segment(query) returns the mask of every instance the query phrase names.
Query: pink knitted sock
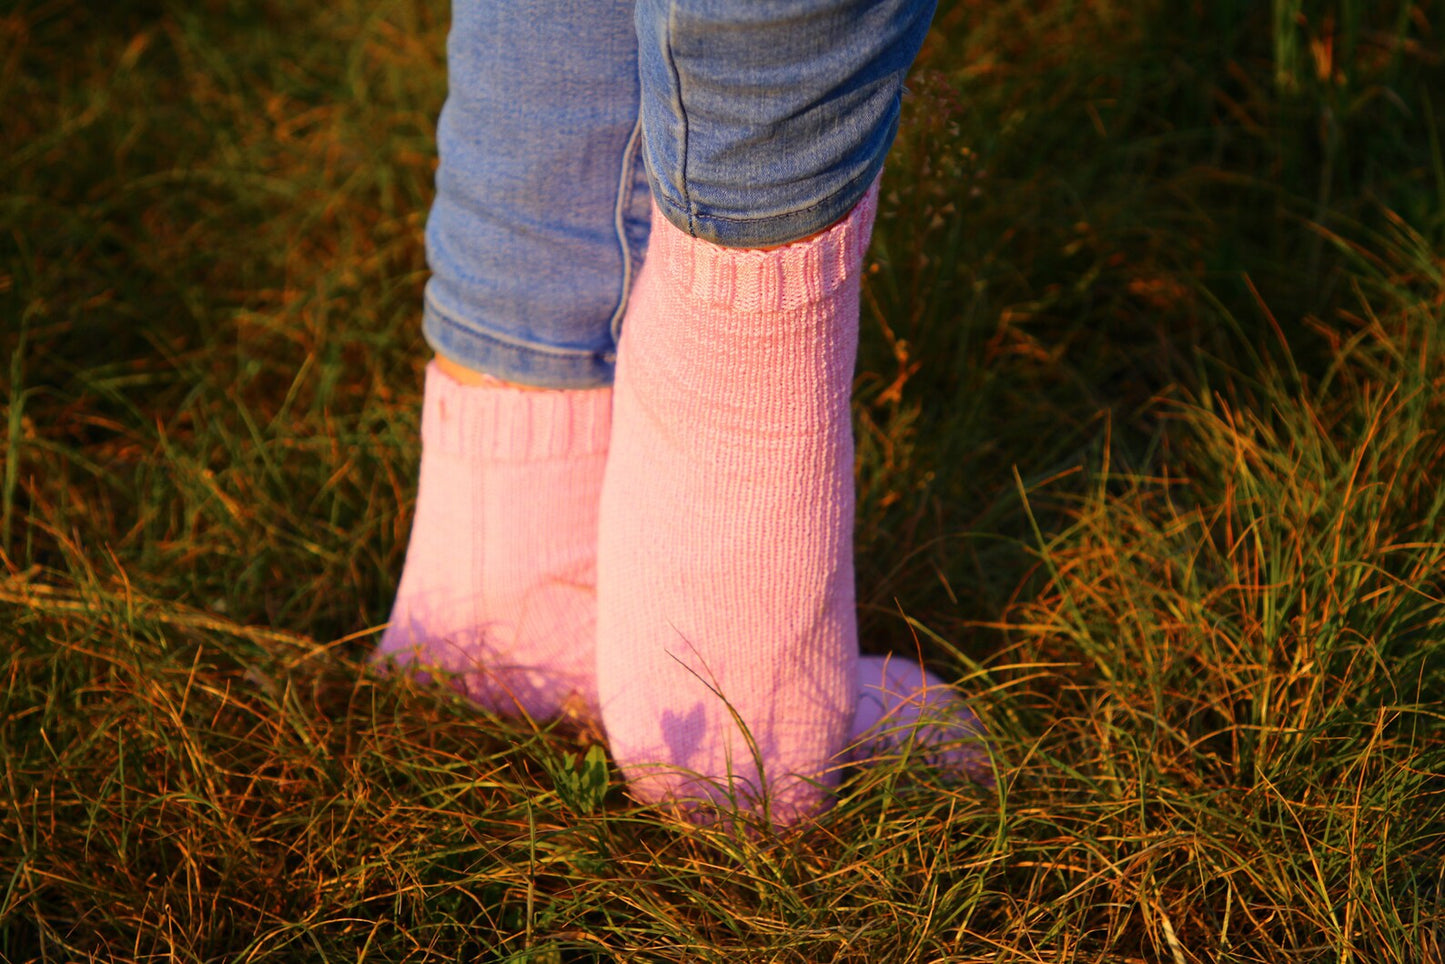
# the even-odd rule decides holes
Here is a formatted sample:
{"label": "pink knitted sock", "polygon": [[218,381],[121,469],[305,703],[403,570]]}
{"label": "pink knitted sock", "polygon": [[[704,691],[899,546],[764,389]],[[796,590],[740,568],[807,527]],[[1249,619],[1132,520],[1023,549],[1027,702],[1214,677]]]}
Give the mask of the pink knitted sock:
{"label": "pink knitted sock", "polygon": [[852,532],[854,503],[850,395],[858,332],[859,273],[876,205],[876,185],[849,216],[818,236],[771,250],[731,250],[689,237],[654,210],[648,256],[632,295],[619,346],[611,451],[603,488],[599,535],[598,679],[603,719],[613,752],[639,798],[694,807],[730,797],[784,825],[821,809],[853,720],[858,695]]}
{"label": "pink knitted sock", "polygon": [[480,703],[499,712],[523,712],[535,718],[567,714],[596,721],[595,651],[597,506],[609,435],[611,390],[527,391],[502,385],[468,386],[451,378],[434,362],[428,367],[423,406],[421,480],[407,557],[390,622],[374,658],[446,670]]}
{"label": "pink knitted sock", "polygon": [[857,764],[902,751],[915,752],[926,762],[955,777],[967,777],[983,785],[993,785],[994,777],[980,721],[950,686],[916,664],[898,657],[866,656],[858,661],[860,696],[849,739],[848,758]]}

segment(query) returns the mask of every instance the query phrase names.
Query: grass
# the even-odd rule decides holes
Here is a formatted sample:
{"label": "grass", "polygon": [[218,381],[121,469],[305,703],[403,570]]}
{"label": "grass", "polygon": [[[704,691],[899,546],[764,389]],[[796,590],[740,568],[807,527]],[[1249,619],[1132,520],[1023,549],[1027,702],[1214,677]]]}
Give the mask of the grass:
{"label": "grass", "polygon": [[818,824],[783,840],[677,827],[632,802],[589,737],[485,716],[446,694],[361,669],[400,572],[415,483],[423,249],[447,9],[421,0],[322,3],[21,0],[0,15],[0,403],[5,405],[0,502],[0,749],[0,957],[7,960],[1004,961],[1436,961],[1445,957],[1445,123],[1445,13],[1436,2],[1161,3],[1133,0],[944,3],[915,73],[874,239],[857,388],[859,597],[866,649],[923,658],[971,694],[1005,776],[995,792],[951,785],[904,759],[857,774]]}

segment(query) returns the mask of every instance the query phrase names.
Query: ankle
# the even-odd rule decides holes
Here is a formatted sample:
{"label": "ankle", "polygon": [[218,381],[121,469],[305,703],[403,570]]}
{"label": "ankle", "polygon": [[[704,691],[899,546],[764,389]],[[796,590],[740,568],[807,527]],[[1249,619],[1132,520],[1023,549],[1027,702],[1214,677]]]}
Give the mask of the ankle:
{"label": "ankle", "polygon": [[479,387],[509,388],[526,391],[547,391],[541,387],[506,381],[486,373],[466,367],[440,354],[435,356],[435,361],[440,371],[458,383],[466,386]]}

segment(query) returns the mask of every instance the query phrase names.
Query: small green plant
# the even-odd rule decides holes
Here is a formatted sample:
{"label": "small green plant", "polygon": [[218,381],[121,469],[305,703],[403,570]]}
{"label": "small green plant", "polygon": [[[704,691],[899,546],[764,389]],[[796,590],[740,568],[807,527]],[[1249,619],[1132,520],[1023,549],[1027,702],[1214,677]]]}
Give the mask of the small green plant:
{"label": "small green plant", "polygon": [[565,806],[579,814],[592,814],[602,807],[610,786],[610,773],[606,750],[601,744],[593,744],[581,755],[567,753],[543,756],[541,762],[552,779],[554,788]]}

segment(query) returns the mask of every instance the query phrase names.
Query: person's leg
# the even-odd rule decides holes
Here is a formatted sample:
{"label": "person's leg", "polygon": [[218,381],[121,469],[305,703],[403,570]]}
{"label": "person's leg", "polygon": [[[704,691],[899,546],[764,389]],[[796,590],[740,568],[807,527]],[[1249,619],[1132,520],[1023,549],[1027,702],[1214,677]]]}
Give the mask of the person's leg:
{"label": "person's leg", "polygon": [[636,14],[645,160],[656,206],[672,225],[689,236],[734,249],[772,247],[812,236],[845,217],[877,179],[897,130],[903,82],[930,26],[935,0],[638,0]]}
{"label": "person's leg", "polygon": [[629,5],[457,0],[448,42],[449,96],[438,125],[437,197],[427,225],[427,254],[433,273],[427,289],[423,330],[439,357],[427,370],[422,420],[423,452],[416,514],[396,602],[377,656],[453,672],[470,695],[493,709],[544,717],[566,712],[596,718],[594,627],[597,501],[608,441],[616,329],[647,235],[648,190],[639,157],[636,43]]}
{"label": "person's leg", "polygon": [[[698,808],[731,796],[788,824],[822,807],[856,720],[886,716],[927,684],[901,692],[880,661],[858,662],[853,580],[853,451],[849,402],[858,331],[859,276],[873,221],[876,179],[896,127],[902,82],[931,18],[932,0],[758,2],[641,0],[637,10],[645,151],[655,204],[649,253],[625,317],[619,348],[611,448],[600,515],[598,673],[603,718],[612,750],[640,797]],[[964,710],[936,687],[922,696],[933,708]],[[887,712],[858,713],[862,691]]]}

